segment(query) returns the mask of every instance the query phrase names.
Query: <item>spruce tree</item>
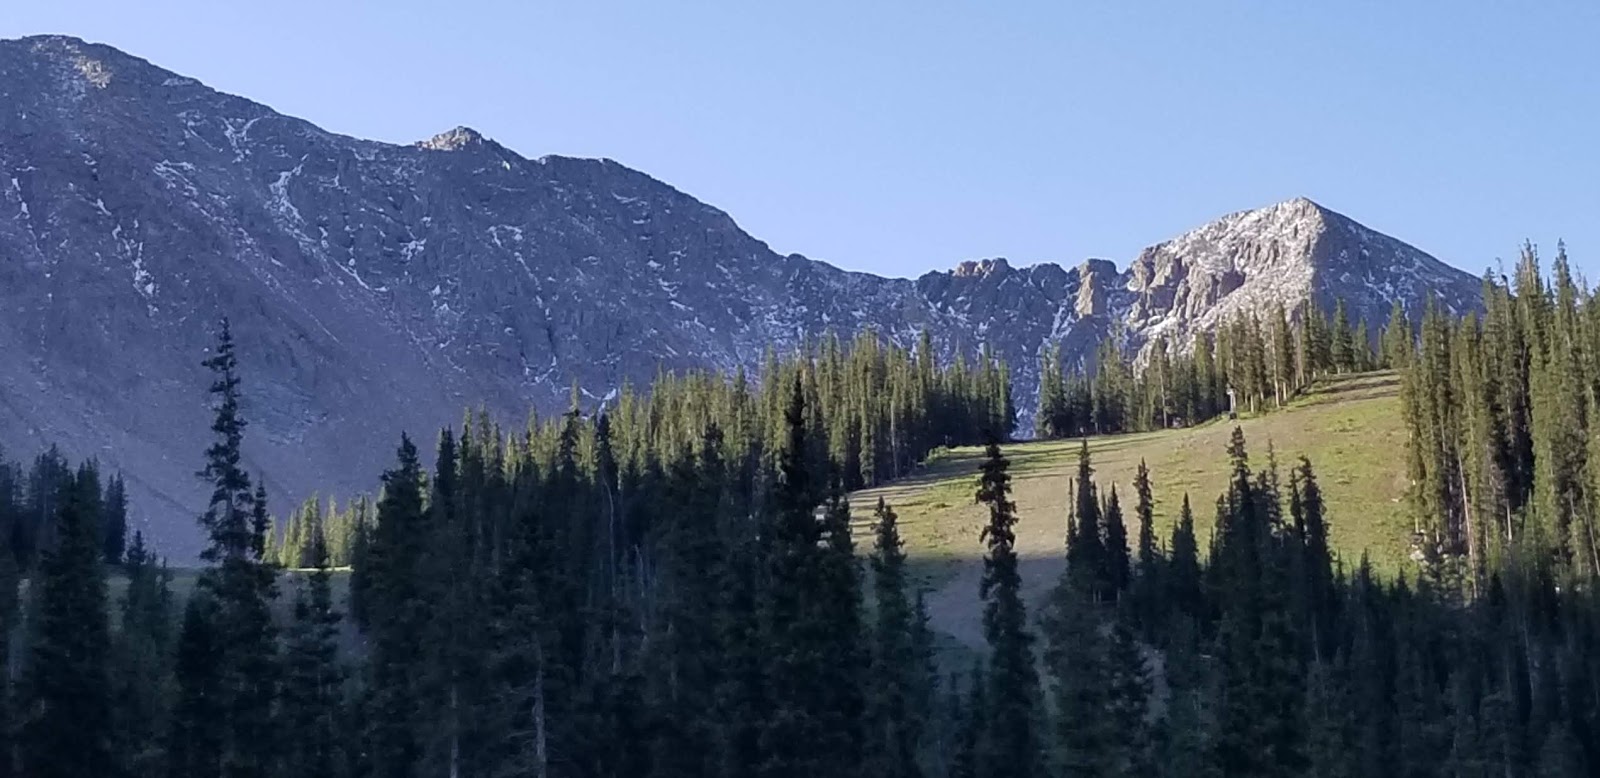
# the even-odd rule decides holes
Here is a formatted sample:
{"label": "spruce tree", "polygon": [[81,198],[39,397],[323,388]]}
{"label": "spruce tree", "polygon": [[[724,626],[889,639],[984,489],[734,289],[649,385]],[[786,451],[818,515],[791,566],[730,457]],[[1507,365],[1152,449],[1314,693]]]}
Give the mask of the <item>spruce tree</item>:
{"label": "spruce tree", "polygon": [[788,434],[780,456],[779,482],[773,498],[772,515],[764,535],[765,583],[760,615],[762,647],[766,650],[766,686],[770,708],[763,722],[758,746],[763,760],[758,774],[772,778],[818,775],[829,759],[816,748],[828,732],[826,701],[831,668],[823,652],[829,633],[825,610],[811,594],[822,588],[824,558],[820,546],[823,536],[815,511],[819,501],[809,468],[810,439],[804,384],[799,376],[793,381],[784,419]]}
{"label": "spruce tree", "polygon": [[[861,621],[861,582],[851,534],[851,513],[841,480],[834,476],[823,516],[823,549],[820,586],[815,594],[823,611],[819,616],[826,645],[822,649],[831,662],[819,707],[823,725],[822,739],[817,743],[824,761],[825,774],[847,776],[859,771],[863,752],[861,734],[864,705],[863,690],[869,657],[865,654]],[[916,669],[913,663],[906,670]]]}
{"label": "spruce tree", "polygon": [[866,679],[868,683],[864,774],[889,778],[916,778],[921,775],[917,751],[922,736],[924,691],[917,687],[927,682],[918,671],[924,661],[915,642],[919,622],[907,594],[908,581],[896,513],[880,498],[874,512],[874,544],[870,560],[873,584],[874,616],[872,628],[871,668]]}
{"label": "spruce tree", "polygon": [[121,628],[115,636],[113,646],[112,695],[118,741],[115,749],[124,775],[140,778],[155,778],[163,773],[166,755],[162,738],[170,713],[167,693],[174,617],[170,572],[146,547],[141,533],[136,531],[126,553],[124,567],[128,581],[121,605]]}
{"label": "spruce tree", "polygon": [[1103,717],[1109,722],[1112,735],[1108,775],[1132,778],[1151,775],[1154,767],[1150,718],[1150,700],[1152,689],[1149,667],[1142,648],[1122,620],[1114,618],[1106,629],[1107,634],[1102,638],[1106,657],[1107,675],[1104,682],[1107,689],[1107,706]]}
{"label": "spruce tree", "polygon": [[[235,347],[228,321],[223,319],[215,353],[203,363],[213,373],[214,440],[206,452],[206,465],[199,475],[213,487],[210,502],[199,522],[210,538],[201,558],[210,565],[199,576],[194,606],[187,611],[184,630],[205,634],[189,635],[183,642],[189,646],[225,646],[220,656],[198,656],[180,651],[179,685],[210,684],[181,690],[179,697],[207,699],[221,714],[217,742],[202,738],[194,748],[217,748],[215,753],[187,750],[191,770],[233,778],[250,778],[272,774],[278,750],[275,716],[278,676],[276,636],[269,605],[276,598],[275,571],[264,559],[268,518],[263,490],[251,490],[251,479],[242,467],[242,442],[246,423],[240,414],[240,381]],[[177,729],[213,727],[211,722],[184,721]],[[185,666],[183,660],[205,663],[207,667]],[[194,714],[180,705],[179,716]],[[199,619],[211,619],[213,623],[201,625]]]}
{"label": "spruce tree", "polygon": [[1401,301],[1397,299],[1393,304],[1389,320],[1382,333],[1381,359],[1383,367],[1390,369],[1402,369],[1409,366],[1414,334]]}
{"label": "spruce tree", "polygon": [[21,686],[22,708],[27,712],[19,733],[21,774],[40,778],[112,775],[117,767],[110,695],[110,641],[106,583],[102,567],[103,545],[96,510],[100,486],[92,468],[84,465],[73,480],[63,486],[57,500],[52,544],[45,549],[37,570],[37,592],[33,595],[31,637]]}
{"label": "spruce tree", "polygon": [[1136,568],[1130,591],[1130,612],[1144,640],[1153,640],[1160,626],[1166,560],[1158,547],[1154,526],[1154,504],[1149,469],[1142,458],[1135,472],[1134,487],[1136,496],[1135,513],[1138,529],[1135,556]]}
{"label": "spruce tree", "polygon": [[316,520],[309,528],[309,553],[305,562],[311,569],[304,577],[296,594],[285,653],[283,695],[284,774],[293,776],[338,775],[343,769],[340,744],[343,694],[343,672],[339,664],[338,630],[341,616],[334,608],[331,590],[331,574],[327,565],[327,546],[322,523]]}
{"label": "spruce tree", "polygon": [[1336,372],[1353,372],[1355,364],[1355,345],[1353,341],[1352,328],[1345,305],[1342,299],[1337,302],[1330,335],[1330,346],[1332,365]]}
{"label": "spruce tree", "polygon": [[1197,538],[1195,532],[1193,515],[1188,494],[1183,497],[1179,518],[1174,526],[1170,542],[1170,559],[1164,584],[1169,609],[1174,612],[1192,616],[1200,615],[1203,601],[1202,580]]}
{"label": "spruce tree", "polygon": [[979,595],[985,602],[983,625],[990,652],[986,697],[989,701],[979,758],[983,773],[991,778],[1025,778],[1039,773],[1039,741],[1035,733],[1034,699],[1037,692],[1037,678],[1032,647],[1033,638],[1028,630],[1015,545],[1015,505],[1010,500],[1009,463],[993,438],[987,443],[976,498],[988,510],[988,521],[980,537],[987,547]]}
{"label": "spruce tree", "polygon": [[118,565],[122,563],[127,544],[128,514],[128,504],[125,482],[120,472],[107,481],[102,499],[101,522],[102,528],[104,561],[109,565]]}
{"label": "spruce tree", "polygon": [[[990,736],[990,724],[988,700],[989,688],[981,663],[974,666],[969,682],[967,699],[959,707],[952,705],[956,734],[948,772],[949,778],[978,778],[989,775],[990,766],[985,760],[986,739]],[[956,699],[959,685],[952,682],[952,698]]]}
{"label": "spruce tree", "polygon": [[1096,603],[1090,590],[1085,589],[1068,568],[1052,593],[1048,610],[1043,621],[1047,642],[1045,658],[1050,675],[1056,727],[1054,747],[1058,772],[1063,775],[1116,775],[1114,723],[1107,714],[1110,705],[1108,651]]}
{"label": "spruce tree", "polygon": [[166,749],[169,777],[174,778],[201,778],[220,775],[227,734],[226,709],[221,694],[224,644],[218,630],[219,616],[215,597],[207,589],[197,589],[187,599],[175,655],[177,690],[171,725],[168,731]]}
{"label": "spruce tree", "polygon": [[[9,522],[14,517],[6,516],[7,521],[0,525],[0,555],[0,657],[9,658],[12,654],[12,640],[21,611],[18,593],[20,574],[8,535],[13,528]],[[0,673],[0,777],[11,778],[16,772],[15,740],[13,734],[18,718],[10,662],[0,663]]]}
{"label": "spruce tree", "polygon": [[[1077,583],[1098,598],[1107,599],[1113,595],[1114,587],[1101,519],[1101,508],[1097,495],[1087,441],[1080,444],[1076,479],[1072,486],[1075,503],[1069,522],[1066,549],[1066,559],[1069,572]],[[1124,542],[1124,559],[1127,547]]]}
{"label": "spruce tree", "polygon": [[402,436],[395,466],[383,474],[384,491],[378,506],[378,518],[367,554],[370,579],[370,652],[367,689],[368,750],[372,773],[379,778],[400,778],[414,774],[424,748],[416,719],[425,712],[420,682],[422,648],[414,637],[424,633],[428,622],[423,608],[421,571],[426,531],[421,468],[416,448],[407,436]]}
{"label": "spruce tree", "polygon": [[1104,525],[1103,543],[1106,555],[1106,579],[1109,589],[1109,596],[1117,597],[1127,590],[1131,577],[1131,568],[1127,532],[1120,503],[1114,483],[1103,509]]}

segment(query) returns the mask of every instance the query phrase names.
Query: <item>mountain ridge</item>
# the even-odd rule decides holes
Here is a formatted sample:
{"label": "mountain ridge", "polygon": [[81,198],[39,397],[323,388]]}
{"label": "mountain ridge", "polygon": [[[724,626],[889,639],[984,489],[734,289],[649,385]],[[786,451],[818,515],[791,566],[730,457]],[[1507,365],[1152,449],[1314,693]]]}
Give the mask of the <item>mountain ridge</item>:
{"label": "mountain ridge", "polygon": [[721,210],[647,174],[608,159],[520,155],[472,128],[458,127],[407,145],[341,136],[106,46],[55,36],[0,42],[0,320],[0,438],[15,450],[57,443],[76,456],[97,455],[127,473],[136,508],[174,556],[193,552],[192,520],[204,494],[192,474],[206,435],[202,357],[216,319],[229,314],[240,343],[252,429],[246,460],[265,480],[280,511],[313,489],[370,490],[403,429],[419,435],[458,420],[464,407],[484,406],[504,419],[562,407],[572,385],[593,402],[625,383],[643,384],[658,370],[755,368],[767,348],[792,349],[809,338],[871,330],[907,346],[926,328],[944,358],[989,345],[1012,366],[1019,407],[1031,407],[1040,350],[1060,342],[1070,362],[1085,363],[1109,336],[1136,352],[1161,333],[1180,343],[1231,315],[1276,301],[1295,311],[1307,300],[1348,299],[1374,326],[1396,298],[1414,310],[1437,288],[1452,309],[1476,305],[1477,280],[1303,198],[1231,215],[1145,250],[1124,268],[1104,259],[1014,266],[1003,258],[972,260],[910,279],[843,270],[799,254],[780,255]]}

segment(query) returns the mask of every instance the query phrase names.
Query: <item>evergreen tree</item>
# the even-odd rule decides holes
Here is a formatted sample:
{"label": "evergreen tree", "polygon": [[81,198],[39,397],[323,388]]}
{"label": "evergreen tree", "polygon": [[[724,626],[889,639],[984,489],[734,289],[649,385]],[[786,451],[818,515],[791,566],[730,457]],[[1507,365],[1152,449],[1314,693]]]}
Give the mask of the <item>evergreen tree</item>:
{"label": "evergreen tree", "polygon": [[240,380],[231,329],[224,319],[215,353],[203,363],[213,374],[214,420],[211,428],[216,438],[206,451],[206,465],[199,475],[213,486],[211,502],[199,522],[210,538],[201,558],[210,565],[201,573],[184,622],[183,647],[206,651],[205,656],[180,650],[178,673],[181,700],[207,700],[203,706],[179,705],[178,716],[198,715],[213,704],[220,723],[183,721],[174,726],[179,731],[216,728],[216,736],[185,745],[183,775],[221,775],[227,778],[248,778],[272,774],[278,749],[274,716],[278,684],[277,645],[269,604],[276,598],[275,570],[263,559],[268,521],[263,490],[251,491],[251,480],[242,467],[242,441],[246,423],[240,414]]}
{"label": "evergreen tree", "polygon": [[1230,489],[1219,503],[1217,546],[1213,554],[1217,591],[1223,605],[1218,631],[1223,686],[1220,734],[1215,753],[1218,768],[1226,775],[1291,775],[1304,768],[1299,726],[1303,687],[1299,686],[1296,642],[1281,598],[1287,580],[1267,502],[1269,494],[1252,479],[1241,429],[1235,428],[1229,448],[1232,470]]}
{"label": "evergreen tree", "polygon": [[[984,760],[984,746],[989,733],[988,687],[981,665],[974,667],[968,686],[968,698],[955,715],[957,735],[948,772],[949,778],[977,778],[988,774],[989,765]],[[953,697],[959,684],[951,683]],[[952,709],[959,707],[952,704]]]}
{"label": "evergreen tree", "polygon": [[[826,644],[824,654],[832,661],[825,686],[818,690],[826,696],[818,708],[824,724],[823,738],[818,742],[826,774],[844,776],[856,774],[862,761],[861,725],[864,706],[863,691],[869,657],[865,655],[861,622],[861,583],[852,540],[850,507],[838,477],[833,480],[823,519],[822,577],[816,594],[824,611],[821,615]],[[915,670],[914,662],[906,670]]]}
{"label": "evergreen tree", "polygon": [[221,775],[221,764],[227,733],[226,710],[220,693],[224,645],[218,631],[219,615],[214,595],[204,589],[197,589],[187,600],[175,656],[177,694],[167,740],[168,775],[172,778],[196,778]]}
{"label": "evergreen tree", "polygon": [[[1080,445],[1076,478],[1072,485],[1076,505],[1069,519],[1066,556],[1069,572],[1077,583],[1098,598],[1110,598],[1115,591],[1101,519],[1101,510],[1094,481],[1087,440]],[[1127,547],[1124,541],[1124,559]]]}
{"label": "evergreen tree", "polygon": [[43,778],[109,775],[116,770],[109,670],[111,648],[105,580],[101,566],[103,547],[97,513],[100,486],[92,468],[84,465],[71,483],[64,485],[57,501],[52,545],[45,549],[38,567],[38,590],[33,603],[34,622],[22,684],[23,709],[27,711],[19,736],[21,774]]}
{"label": "evergreen tree", "polygon": [[1106,577],[1112,596],[1119,596],[1127,590],[1131,577],[1131,569],[1127,533],[1122,511],[1114,484],[1103,509],[1104,523],[1104,533],[1103,540],[1106,556]]}
{"label": "evergreen tree", "polygon": [[1111,703],[1109,685],[1109,652],[1092,594],[1083,588],[1069,568],[1053,592],[1043,624],[1047,638],[1046,663],[1050,672],[1056,724],[1056,759],[1062,775],[1117,775],[1115,722],[1107,714]]}
{"label": "evergreen tree", "polygon": [[421,467],[415,445],[403,435],[395,466],[383,474],[384,490],[378,506],[378,518],[366,557],[370,569],[371,651],[367,689],[368,752],[374,777],[395,778],[412,775],[422,756],[422,744],[416,721],[425,709],[419,683],[421,668],[421,649],[414,638],[425,631],[427,614],[422,611],[421,573],[426,533]]}
{"label": "evergreen tree", "polygon": [[1170,542],[1171,556],[1166,575],[1165,586],[1170,610],[1183,614],[1201,614],[1203,601],[1201,573],[1197,540],[1189,497],[1186,492],[1183,498],[1178,521],[1174,526]]}
{"label": "evergreen tree", "polygon": [[979,596],[985,601],[983,625],[990,652],[987,697],[989,701],[978,760],[984,775],[994,778],[1025,778],[1039,773],[1039,745],[1035,730],[1034,698],[1037,691],[1037,679],[1032,648],[1033,637],[1028,631],[1015,546],[1015,507],[1010,498],[1009,462],[1001,453],[998,443],[992,440],[987,444],[976,499],[987,508],[989,517],[980,537],[987,547]]}
{"label": "evergreen tree", "polygon": [[1331,341],[1330,345],[1332,366],[1336,372],[1352,372],[1355,368],[1356,357],[1352,326],[1342,298],[1336,304],[1334,318],[1331,329]]}
{"label": "evergreen tree", "polygon": [[1393,305],[1389,319],[1382,333],[1381,357],[1383,366],[1392,369],[1401,369],[1408,366],[1413,345],[1414,335],[1404,307],[1400,301],[1396,300]]}
{"label": "evergreen tree", "polygon": [[169,716],[170,655],[174,612],[170,588],[171,574],[146,548],[142,534],[136,531],[126,553],[124,567],[128,581],[121,605],[121,628],[114,638],[112,660],[112,695],[117,739],[115,749],[124,775],[140,778],[154,778],[161,775],[166,762],[163,738]]}
{"label": "evergreen tree", "polygon": [[[9,659],[12,654],[12,640],[21,611],[18,595],[20,576],[12,549],[4,541],[10,539],[0,534],[0,656]],[[9,660],[0,663],[0,702],[0,777],[10,778],[16,774],[15,740],[13,734],[18,718]],[[0,529],[9,534],[11,517],[7,516],[8,521],[0,524]]]}
{"label": "evergreen tree", "polygon": [[922,775],[917,754],[924,725],[923,708],[916,707],[927,697],[921,686],[927,681],[918,670],[926,665],[914,640],[920,623],[908,597],[905,557],[894,511],[880,498],[874,513],[875,541],[870,559],[873,581],[874,619],[872,628],[873,644],[868,682],[865,751],[867,758],[862,774],[890,778],[915,778]]}
{"label": "evergreen tree", "polygon": [[822,651],[830,636],[825,610],[810,594],[822,588],[824,558],[819,544],[824,540],[815,512],[818,501],[808,465],[809,441],[804,383],[796,378],[784,417],[788,432],[780,463],[780,480],[774,496],[771,523],[765,535],[766,582],[760,616],[762,645],[766,652],[766,686],[771,707],[760,734],[761,776],[806,776],[819,774],[830,759],[815,747],[827,737],[829,712],[825,707],[832,669]]}
{"label": "evergreen tree", "polygon": [[334,608],[331,591],[331,576],[327,564],[327,547],[322,524],[316,521],[309,529],[310,549],[306,563],[312,570],[305,574],[295,598],[292,624],[288,634],[284,663],[283,705],[284,723],[284,774],[296,776],[334,776],[342,773],[340,737],[343,672],[339,666],[337,635],[340,616]]}
{"label": "evergreen tree", "polygon": [[118,565],[122,563],[127,543],[128,509],[125,481],[119,472],[107,481],[102,499],[101,522],[102,528],[104,561],[109,565]]}
{"label": "evergreen tree", "polygon": [[1142,458],[1135,472],[1134,487],[1136,496],[1135,517],[1139,525],[1136,544],[1135,559],[1137,565],[1131,586],[1131,614],[1145,640],[1153,640],[1160,627],[1166,561],[1158,547],[1154,527],[1154,502],[1149,471],[1145,462]]}
{"label": "evergreen tree", "polygon": [[1042,349],[1039,370],[1039,406],[1036,418],[1035,436],[1046,439],[1063,437],[1073,433],[1070,429],[1068,402],[1062,371],[1060,346],[1056,343],[1053,348]]}

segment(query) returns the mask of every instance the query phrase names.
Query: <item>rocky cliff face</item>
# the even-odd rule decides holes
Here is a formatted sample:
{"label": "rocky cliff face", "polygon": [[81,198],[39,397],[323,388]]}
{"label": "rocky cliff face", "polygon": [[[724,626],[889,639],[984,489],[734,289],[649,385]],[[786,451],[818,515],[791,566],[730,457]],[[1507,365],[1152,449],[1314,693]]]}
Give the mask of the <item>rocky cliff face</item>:
{"label": "rocky cliff face", "polygon": [[371,488],[403,429],[423,438],[479,404],[506,419],[561,408],[572,383],[596,403],[627,380],[644,384],[659,368],[756,366],[766,347],[791,348],[807,336],[872,329],[909,346],[924,327],[946,355],[988,344],[1013,366],[1019,406],[1032,403],[1039,350],[1059,340],[1072,360],[1087,359],[1115,331],[1136,349],[1154,333],[1188,334],[1272,300],[1350,299],[1371,319],[1397,296],[1413,307],[1435,290],[1456,309],[1476,305],[1476,282],[1417,251],[1303,200],[1237,215],[1145,251],[1125,273],[1108,261],[1016,268],[999,258],[909,280],[850,273],[797,255],[779,256],[720,211],[650,177],[607,160],[523,157],[468,128],[458,128],[406,147],[339,136],[104,46],[57,36],[0,41],[0,443],[15,453],[53,443],[126,472],[136,511],[166,551],[181,558],[197,549],[192,517],[205,496],[193,475],[206,440],[205,377],[199,363],[219,317],[231,316],[241,348],[251,429],[246,457],[282,507],[316,489],[341,493]]}
{"label": "rocky cliff face", "polygon": [[1173,343],[1190,343],[1195,332],[1208,331],[1237,316],[1266,311],[1281,302],[1292,316],[1313,299],[1325,316],[1343,299],[1353,322],[1365,319],[1375,331],[1386,322],[1394,301],[1399,300],[1414,314],[1420,314],[1430,297],[1455,314],[1480,306],[1480,281],[1406,244],[1366,228],[1307,199],[1299,198],[1261,209],[1232,214],[1178,237],[1145,249],[1130,265],[1127,289],[1135,296],[1124,319],[1141,344],[1164,332]]}

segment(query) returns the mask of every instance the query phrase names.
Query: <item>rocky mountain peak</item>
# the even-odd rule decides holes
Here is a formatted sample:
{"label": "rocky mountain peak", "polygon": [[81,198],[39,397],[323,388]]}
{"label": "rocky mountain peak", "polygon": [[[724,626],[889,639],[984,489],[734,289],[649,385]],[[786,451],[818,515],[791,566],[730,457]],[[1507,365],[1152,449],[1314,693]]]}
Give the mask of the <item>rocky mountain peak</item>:
{"label": "rocky mountain peak", "polygon": [[954,277],[963,278],[986,278],[992,275],[1003,274],[1011,269],[1009,262],[1003,258],[971,260],[960,262],[952,271]]}
{"label": "rocky mountain peak", "polygon": [[417,143],[417,147],[435,151],[458,151],[466,148],[480,146],[490,142],[477,130],[464,126],[458,126],[452,129],[435,135],[428,139]]}
{"label": "rocky mountain peak", "polygon": [[1428,298],[1437,294],[1448,309],[1462,311],[1480,304],[1474,278],[1414,248],[1371,230],[1307,198],[1300,197],[1261,208],[1233,213],[1141,252],[1130,267],[1129,289],[1137,296],[1127,315],[1148,338],[1158,333],[1181,345],[1191,343],[1196,332],[1207,331],[1239,315],[1263,315],[1280,304],[1292,318],[1314,303],[1324,313],[1343,300],[1353,319],[1365,318],[1376,328],[1396,300],[1417,315]]}

